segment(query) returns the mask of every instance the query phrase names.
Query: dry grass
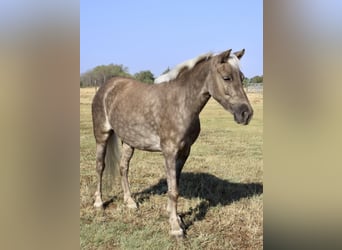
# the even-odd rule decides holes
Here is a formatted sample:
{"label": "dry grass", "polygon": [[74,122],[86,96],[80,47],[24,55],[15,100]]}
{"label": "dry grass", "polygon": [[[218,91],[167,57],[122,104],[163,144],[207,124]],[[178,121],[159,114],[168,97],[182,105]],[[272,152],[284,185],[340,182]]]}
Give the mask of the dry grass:
{"label": "dry grass", "polygon": [[249,126],[242,126],[235,124],[231,115],[226,112],[215,101],[211,100],[201,114],[202,133],[194,145],[181,177],[179,205],[179,212],[187,227],[187,238],[182,241],[176,241],[168,235],[169,229],[168,217],[165,211],[167,200],[166,194],[167,190],[163,165],[164,161],[160,153],[152,153],[136,151],[132,160],[129,177],[134,198],[139,202],[139,210],[126,210],[122,200],[122,188],[117,182],[113,188],[105,191],[105,199],[114,199],[104,211],[98,211],[93,208],[93,196],[96,184],[95,163],[95,146],[92,130],[90,105],[95,89],[80,89],[80,142],[81,146],[80,173],[80,244],[82,249],[263,249],[263,165],[262,150],[263,116],[263,94],[255,93],[248,94],[255,112],[254,117]]}

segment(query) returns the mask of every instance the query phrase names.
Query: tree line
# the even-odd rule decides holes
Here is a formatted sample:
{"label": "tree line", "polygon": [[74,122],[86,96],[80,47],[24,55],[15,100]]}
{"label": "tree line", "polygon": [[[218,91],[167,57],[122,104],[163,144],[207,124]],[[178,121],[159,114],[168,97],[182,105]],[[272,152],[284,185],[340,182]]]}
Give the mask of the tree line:
{"label": "tree line", "polygon": [[[89,87],[100,86],[106,82],[109,79],[115,76],[121,76],[133,78],[142,82],[148,83],[149,84],[153,84],[155,78],[153,74],[150,70],[144,70],[136,73],[132,75],[129,72],[128,67],[121,64],[111,64],[107,65],[100,65],[80,75],[80,87]],[[263,83],[263,76],[255,76],[251,78],[245,78],[243,83],[246,87],[254,83]],[[169,67],[162,73],[166,73],[170,70]]]}
{"label": "tree line", "polygon": [[130,74],[127,67],[121,64],[111,64],[107,65],[100,65],[80,75],[80,87],[100,86],[106,82],[109,79],[115,76],[121,76],[133,78],[146,83],[152,84],[155,78],[152,72],[148,70],[141,71],[133,75]]}

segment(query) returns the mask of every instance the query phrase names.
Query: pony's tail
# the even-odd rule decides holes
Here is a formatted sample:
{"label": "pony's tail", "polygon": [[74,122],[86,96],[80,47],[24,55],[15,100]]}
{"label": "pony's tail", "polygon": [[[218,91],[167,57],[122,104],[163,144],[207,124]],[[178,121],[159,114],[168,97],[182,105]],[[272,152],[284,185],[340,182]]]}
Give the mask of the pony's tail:
{"label": "pony's tail", "polygon": [[113,131],[107,140],[106,152],[105,159],[105,167],[103,176],[104,178],[104,188],[109,192],[111,192],[114,185],[117,182],[120,175],[119,165],[120,163],[120,149],[119,145],[120,141],[114,131]]}

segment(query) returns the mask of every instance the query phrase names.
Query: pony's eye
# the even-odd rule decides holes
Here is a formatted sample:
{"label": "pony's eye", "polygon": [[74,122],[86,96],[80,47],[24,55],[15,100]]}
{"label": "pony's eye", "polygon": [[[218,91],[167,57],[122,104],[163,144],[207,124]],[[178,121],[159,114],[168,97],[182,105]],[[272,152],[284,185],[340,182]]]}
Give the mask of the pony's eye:
{"label": "pony's eye", "polygon": [[222,78],[226,81],[232,81],[232,77],[230,76],[225,76]]}

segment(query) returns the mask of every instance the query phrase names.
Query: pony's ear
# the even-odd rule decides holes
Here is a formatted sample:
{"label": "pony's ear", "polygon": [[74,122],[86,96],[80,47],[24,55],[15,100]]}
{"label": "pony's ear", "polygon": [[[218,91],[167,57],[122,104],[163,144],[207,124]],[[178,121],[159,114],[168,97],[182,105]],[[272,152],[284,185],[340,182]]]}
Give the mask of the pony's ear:
{"label": "pony's ear", "polygon": [[236,57],[240,60],[244,54],[245,53],[245,49],[243,49],[240,51],[234,52],[235,56],[238,56]]}
{"label": "pony's ear", "polygon": [[230,49],[226,51],[221,53],[221,54],[218,55],[218,61],[219,63],[223,63],[227,62],[229,57],[232,50],[233,49]]}

